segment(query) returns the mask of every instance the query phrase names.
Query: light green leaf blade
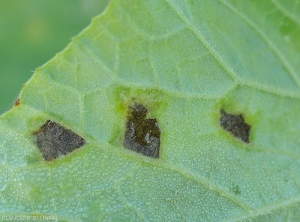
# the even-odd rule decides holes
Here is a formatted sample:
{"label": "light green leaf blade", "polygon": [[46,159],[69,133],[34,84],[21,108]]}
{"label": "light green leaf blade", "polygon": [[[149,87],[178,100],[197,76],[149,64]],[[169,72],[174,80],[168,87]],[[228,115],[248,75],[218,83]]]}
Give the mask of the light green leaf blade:
{"label": "light green leaf blade", "polygon": [[[102,15],[94,19],[91,25],[72,41],[66,49],[38,70],[23,89],[20,98],[20,104],[0,118],[0,173],[0,216],[23,215],[46,215],[69,221],[264,221],[295,221],[299,218],[300,186],[300,136],[300,89],[299,59],[300,41],[299,4],[295,1],[246,1],[222,0],[218,1],[198,0],[132,0],[128,1],[114,0]],[[128,106],[132,98],[146,106],[150,112],[149,116],[158,119],[161,133],[160,159],[151,159],[123,148],[123,143]],[[87,142],[85,146],[49,163],[44,160],[34,141],[32,133],[37,130],[49,119],[59,123],[83,137]],[[249,145],[234,137],[220,126],[219,120],[221,108],[232,114],[242,114],[251,128]]]}

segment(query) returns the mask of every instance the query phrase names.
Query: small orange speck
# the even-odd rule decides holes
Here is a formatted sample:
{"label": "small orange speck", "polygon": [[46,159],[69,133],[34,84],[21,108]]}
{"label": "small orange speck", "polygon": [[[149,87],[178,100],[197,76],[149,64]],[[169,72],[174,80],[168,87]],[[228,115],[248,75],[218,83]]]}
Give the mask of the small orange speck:
{"label": "small orange speck", "polygon": [[15,101],[14,105],[16,106],[19,106],[20,104],[20,99],[19,98]]}

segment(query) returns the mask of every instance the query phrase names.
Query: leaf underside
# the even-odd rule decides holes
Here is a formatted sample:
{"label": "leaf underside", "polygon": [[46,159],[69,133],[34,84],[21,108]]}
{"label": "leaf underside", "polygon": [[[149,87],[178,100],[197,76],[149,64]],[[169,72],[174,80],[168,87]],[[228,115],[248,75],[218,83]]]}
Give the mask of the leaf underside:
{"label": "leaf underside", "polygon": [[[0,216],[25,215],[40,215],[57,216],[60,220],[73,221],[187,221],[296,221],[300,216],[300,73],[299,55],[300,51],[300,2],[295,0],[254,1],[224,0],[213,1],[205,0],[113,0],[103,14],[94,19],[89,27],[72,40],[68,47],[43,66],[39,68],[23,88],[18,105],[0,117]],[[160,139],[159,158],[151,158],[124,148],[124,139],[128,110],[134,101],[148,108],[147,118],[157,120],[160,128]],[[54,160],[46,161],[35,143],[34,134],[50,119],[79,135],[85,140],[84,146]],[[221,109],[232,115],[242,115],[245,122],[251,126],[248,144],[237,138],[220,125]]]}

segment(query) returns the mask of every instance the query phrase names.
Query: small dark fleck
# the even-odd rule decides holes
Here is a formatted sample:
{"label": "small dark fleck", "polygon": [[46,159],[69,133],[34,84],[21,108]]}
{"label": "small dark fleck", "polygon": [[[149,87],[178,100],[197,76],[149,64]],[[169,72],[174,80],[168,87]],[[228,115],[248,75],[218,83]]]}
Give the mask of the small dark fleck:
{"label": "small dark fleck", "polygon": [[128,149],[142,154],[149,157],[155,158],[159,158],[160,138],[160,134],[161,134],[157,119],[155,118],[146,118],[148,111],[143,105],[139,104],[135,104],[134,107],[129,107],[127,124],[126,125],[126,129],[124,137],[124,147]]}
{"label": "small dark fleck", "polygon": [[65,155],[71,152],[76,148],[79,148],[85,144],[85,140],[71,130],[65,128],[59,124],[50,120],[48,120],[41,128],[34,133],[36,139],[36,143],[46,161],[50,161],[57,158],[61,155]]}
{"label": "small dark fleck", "polygon": [[14,106],[19,106],[20,104],[20,99],[19,98],[15,101]]}
{"label": "small dark fleck", "polygon": [[238,138],[246,143],[249,143],[249,135],[251,127],[251,126],[244,122],[244,119],[242,115],[235,115],[226,113],[222,108],[221,113],[220,121],[220,125],[227,131],[237,138]]}
{"label": "small dark fleck", "polygon": [[239,186],[235,184],[232,184],[230,188],[231,193],[232,192],[237,196],[241,194],[241,190]]}

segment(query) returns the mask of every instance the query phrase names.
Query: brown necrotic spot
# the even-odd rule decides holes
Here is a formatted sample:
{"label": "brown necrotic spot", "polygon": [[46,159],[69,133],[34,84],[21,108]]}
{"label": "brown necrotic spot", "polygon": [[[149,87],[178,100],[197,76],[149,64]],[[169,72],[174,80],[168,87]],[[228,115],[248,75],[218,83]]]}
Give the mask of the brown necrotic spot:
{"label": "brown necrotic spot", "polygon": [[221,115],[220,120],[220,124],[225,130],[229,132],[234,136],[238,138],[247,143],[249,143],[249,135],[251,126],[244,122],[244,119],[242,115],[235,115],[226,113],[223,109],[222,109],[220,113]]}
{"label": "brown necrotic spot", "polygon": [[160,138],[160,134],[161,134],[157,119],[153,118],[146,118],[148,111],[143,105],[139,104],[135,104],[134,107],[129,107],[128,118],[126,125],[126,129],[124,137],[124,147],[128,149],[142,154],[154,158],[159,158]]}
{"label": "brown necrotic spot", "polygon": [[45,160],[49,161],[55,159],[61,155],[65,155],[71,152],[76,148],[79,148],[85,144],[85,140],[71,130],[65,128],[59,124],[50,120],[48,120],[39,130],[34,133],[36,139],[36,143],[42,154]]}
{"label": "brown necrotic spot", "polygon": [[19,106],[20,104],[20,99],[19,98],[15,101],[14,106]]}

